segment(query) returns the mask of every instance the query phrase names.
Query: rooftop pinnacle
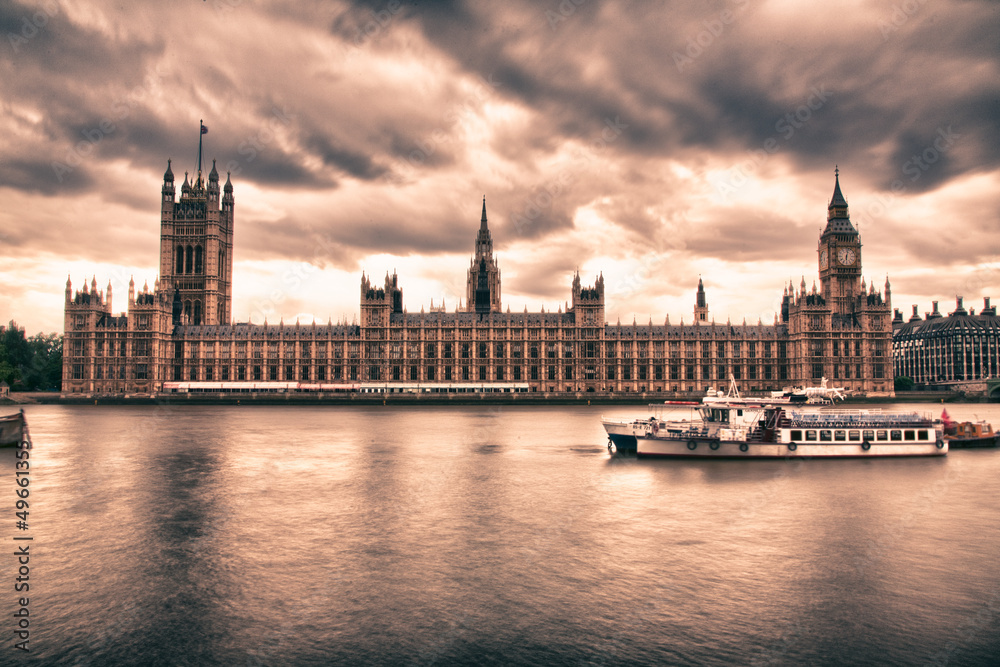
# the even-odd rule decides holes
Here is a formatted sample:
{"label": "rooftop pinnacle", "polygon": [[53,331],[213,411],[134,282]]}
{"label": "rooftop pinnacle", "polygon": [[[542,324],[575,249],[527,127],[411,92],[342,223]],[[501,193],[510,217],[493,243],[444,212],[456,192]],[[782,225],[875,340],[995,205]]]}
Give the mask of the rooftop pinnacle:
{"label": "rooftop pinnacle", "polygon": [[847,207],[848,205],[846,200],[841,191],[839,180],[839,168],[835,168],[835,189],[830,203],[830,207],[835,206]]}

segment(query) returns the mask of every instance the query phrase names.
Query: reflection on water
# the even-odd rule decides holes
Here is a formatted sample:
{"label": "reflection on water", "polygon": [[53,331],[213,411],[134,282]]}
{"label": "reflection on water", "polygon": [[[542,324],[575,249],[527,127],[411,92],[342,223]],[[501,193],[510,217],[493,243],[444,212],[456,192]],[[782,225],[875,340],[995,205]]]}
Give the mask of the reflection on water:
{"label": "reflection on water", "polygon": [[[1000,451],[956,451],[942,459],[778,461],[650,461],[607,455],[599,414],[630,416],[642,408],[146,407],[37,406],[28,411],[34,439],[31,517],[39,555],[32,586],[32,654],[43,661],[71,664],[436,664],[864,664],[987,664],[1000,654],[1000,509]],[[1000,409],[985,405],[947,406],[952,417],[1000,419]],[[13,471],[13,452],[2,452],[0,464]]]}

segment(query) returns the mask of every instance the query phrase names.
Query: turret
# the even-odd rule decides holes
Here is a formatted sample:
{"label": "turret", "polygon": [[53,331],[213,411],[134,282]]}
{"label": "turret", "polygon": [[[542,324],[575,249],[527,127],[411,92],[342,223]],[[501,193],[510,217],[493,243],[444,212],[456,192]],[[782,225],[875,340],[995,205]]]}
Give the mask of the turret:
{"label": "turret", "polygon": [[216,160],[213,158],[213,164],[209,176],[207,192],[208,194],[208,199],[210,202],[217,203],[219,199],[219,174],[216,167]]}
{"label": "turret", "polygon": [[230,178],[230,172],[227,172],[227,180],[223,188],[222,211],[232,211],[234,204],[233,187]]}
{"label": "turret", "polygon": [[605,303],[604,294],[604,283],[603,274],[598,275],[593,287],[582,287],[578,271],[574,276],[572,292],[573,296],[572,309],[567,306],[567,312],[572,311],[575,317],[575,321],[578,326],[601,326],[605,325],[604,314]]}
{"label": "turret", "polygon": [[708,310],[705,292],[703,282],[700,276],[696,296],[696,302],[694,310],[694,320],[695,324],[707,324],[709,319],[708,316]]}
{"label": "turret", "polygon": [[169,158],[167,169],[164,174],[164,181],[161,192],[162,192],[162,207],[166,210],[168,206],[172,207],[175,198],[174,175],[171,168],[171,161]]}

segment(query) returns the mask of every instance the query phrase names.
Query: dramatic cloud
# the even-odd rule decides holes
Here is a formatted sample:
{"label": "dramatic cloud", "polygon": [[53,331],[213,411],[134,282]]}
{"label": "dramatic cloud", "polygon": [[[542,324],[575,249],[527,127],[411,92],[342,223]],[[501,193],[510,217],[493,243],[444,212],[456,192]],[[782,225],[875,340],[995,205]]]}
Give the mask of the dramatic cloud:
{"label": "dramatic cloud", "polygon": [[236,317],[344,317],[355,311],[361,269],[378,276],[396,268],[411,312],[444,298],[450,308],[465,296],[465,274],[485,196],[503,277],[503,302],[515,308],[553,308],[568,299],[575,269],[586,284],[605,273],[609,320],[678,320],[691,311],[699,274],[705,280],[711,311],[720,320],[770,321],[787,280],[812,282],[817,272],[816,245],[833,185],[835,164],[864,241],[864,271],[880,290],[889,275],[894,305],[910,312],[909,305],[1000,297],[1000,41],[1000,11],[987,0],[892,4],[865,0],[828,4],[746,0],[662,3],[567,0],[506,2],[313,2],[230,0],[126,8],[109,1],[21,0],[0,5],[0,196],[0,255],[6,277],[0,309],[32,330],[61,330],[64,275],[93,277],[124,295],[129,275],[153,283],[157,274],[159,190],[168,157],[180,182],[197,171],[199,120],[206,124],[202,167],[230,175],[236,193]]}

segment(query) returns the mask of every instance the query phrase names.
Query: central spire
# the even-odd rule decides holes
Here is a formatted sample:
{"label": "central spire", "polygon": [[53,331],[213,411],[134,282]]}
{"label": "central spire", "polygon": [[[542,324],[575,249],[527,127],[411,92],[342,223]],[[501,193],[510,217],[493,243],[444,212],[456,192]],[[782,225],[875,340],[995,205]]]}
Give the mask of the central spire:
{"label": "central spire", "polygon": [[485,196],[484,194],[482,207],[481,224],[476,236],[475,249],[468,273],[466,311],[481,313],[500,312],[500,275],[499,268],[493,254],[493,242],[491,233],[488,227]]}
{"label": "central spire", "polygon": [[486,203],[484,194],[481,220],[481,224],[476,237],[476,245],[475,256],[478,258],[485,258],[489,261],[492,261],[493,249],[492,237],[487,224]]}
{"label": "central spire", "polygon": [[830,232],[857,235],[857,231],[851,223],[849,213],[848,204],[841,190],[839,179],[839,167],[835,169],[835,187],[828,208],[828,223],[824,233]]}
{"label": "central spire", "polygon": [[841,191],[839,180],[839,167],[835,167],[835,189],[830,203],[830,207],[838,206],[839,207],[847,207],[848,205],[846,200]]}

